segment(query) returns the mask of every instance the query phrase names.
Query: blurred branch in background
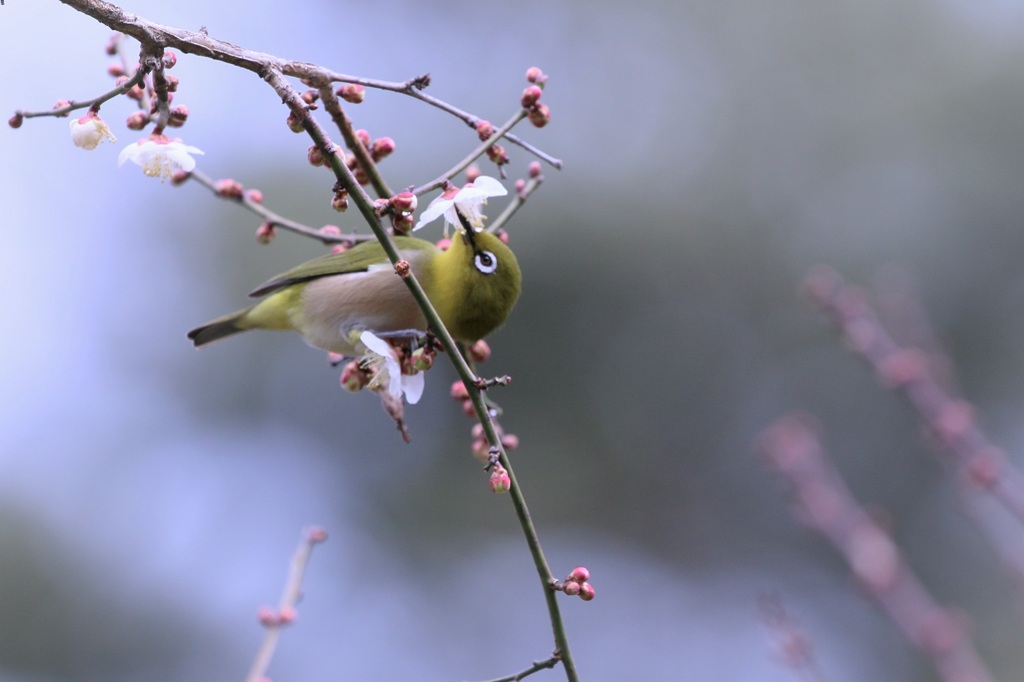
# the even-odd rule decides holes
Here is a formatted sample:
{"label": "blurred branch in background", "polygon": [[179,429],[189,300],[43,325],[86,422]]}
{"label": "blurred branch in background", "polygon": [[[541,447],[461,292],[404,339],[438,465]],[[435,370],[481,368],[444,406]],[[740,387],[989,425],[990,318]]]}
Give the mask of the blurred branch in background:
{"label": "blurred branch in background", "polygon": [[827,539],[845,559],[858,583],[883,609],[917,649],[929,657],[945,682],[986,682],[992,679],[977,653],[966,631],[965,619],[959,614],[939,605],[912,571],[891,537],[854,498],[829,460],[819,441],[816,423],[805,414],[795,414],[783,418],[767,429],[761,436],[758,449],[765,462],[789,479],[798,518]]}

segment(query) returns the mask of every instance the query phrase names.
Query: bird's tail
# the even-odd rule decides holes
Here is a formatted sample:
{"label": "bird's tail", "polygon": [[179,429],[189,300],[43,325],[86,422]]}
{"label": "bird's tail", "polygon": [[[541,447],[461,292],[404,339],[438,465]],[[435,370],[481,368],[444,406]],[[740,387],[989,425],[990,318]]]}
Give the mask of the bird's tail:
{"label": "bird's tail", "polygon": [[251,307],[222,316],[188,332],[187,336],[197,348],[221,339],[252,328],[251,325],[244,324],[244,319],[251,309]]}

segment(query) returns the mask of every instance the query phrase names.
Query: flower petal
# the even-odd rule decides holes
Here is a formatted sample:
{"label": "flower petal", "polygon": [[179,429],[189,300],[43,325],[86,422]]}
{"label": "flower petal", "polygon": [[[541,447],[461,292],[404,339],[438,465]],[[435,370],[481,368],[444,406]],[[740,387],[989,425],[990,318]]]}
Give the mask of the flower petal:
{"label": "flower petal", "polygon": [[385,341],[369,331],[363,331],[360,335],[360,340],[367,349],[378,355],[385,356],[392,355],[391,346]]}
{"label": "flower petal", "polygon": [[420,371],[415,374],[402,377],[403,388],[406,398],[410,404],[416,404],[420,399],[423,393],[425,384],[424,374]]}

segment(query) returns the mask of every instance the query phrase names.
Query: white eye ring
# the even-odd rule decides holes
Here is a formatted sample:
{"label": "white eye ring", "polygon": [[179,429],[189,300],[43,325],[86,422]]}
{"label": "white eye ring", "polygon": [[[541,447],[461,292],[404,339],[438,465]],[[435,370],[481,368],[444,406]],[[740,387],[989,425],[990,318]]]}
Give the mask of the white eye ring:
{"label": "white eye ring", "polygon": [[476,251],[474,262],[476,269],[483,274],[487,275],[492,274],[497,270],[498,264],[497,258],[491,252],[484,250]]}

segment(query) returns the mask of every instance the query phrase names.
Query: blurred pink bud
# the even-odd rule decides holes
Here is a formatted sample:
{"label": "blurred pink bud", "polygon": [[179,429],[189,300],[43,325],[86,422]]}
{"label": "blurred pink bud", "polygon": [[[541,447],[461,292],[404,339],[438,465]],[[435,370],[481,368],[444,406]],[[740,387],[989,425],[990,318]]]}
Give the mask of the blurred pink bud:
{"label": "blurred pink bud", "polygon": [[189,112],[188,108],[184,105],[176,105],[171,109],[168,124],[171,127],[181,127],[188,118]]}
{"label": "blurred pink bud", "polygon": [[228,178],[217,180],[214,185],[215,191],[220,197],[241,199],[244,193],[243,186],[238,181]]}
{"label": "blurred pink bud", "polygon": [[118,63],[113,63],[108,66],[107,71],[109,76],[117,78],[125,75],[125,71],[122,65]]}
{"label": "blurred pink bud", "polygon": [[334,367],[341,363],[344,360],[345,356],[339,353],[333,352],[328,352],[328,361],[331,366]]}
{"label": "blurred pink bud", "polygon": [[166,75],[165,78],[167,84],[167,88],[169,93],[173,93],[177,91],[178,87],[180,81],[178,77],[171,75]]}
{"label": "blurred pink bud", "polygon": [[511,486],[511,481],[507,471],[499,464],[495,464],[491,471],[489,482],[489,486],[492,492],[497,493],[504,493],[509,491]]}
{"label": "blurred pink bud", "polygon": [[191,172],[180,169],[176,169],[171,175],[171,184],[174,186],[179,186],[185,183],[191,176]]}
{"label": "blurred pink bud", "polygon": [[460,380],[457,380],[452,383],[450,390],[450,394],[453,399],[457,401],[466,401],[469,397],[469,393],[464,383]]}
{"label": "blurred pink bud", "polygon": [[294,607],[286,606],[281,608],[278,614],[278,622],[282,625],[287,625],[295,621],[297,617],[297,613]]}
{"label": "blurred pink bud", "polygon": [[494,127],[492,123],[486,120],[481,120],[476,125],[476,130],[480,140],[485,141],[491,137],[494,133]]}
{"label": "blurred pink bud", "polygon": [[571,596],[575,596],[579,595],[580,591],[580,584],[576,582],[566,582],[563,586],[563,590],[566,595]]}
{"label": "blurred pink bud", "polygon": [[290,130],[295,133],[302,133],[304,130],[304,126],[294,112],[290,112],[286,120],[286,123]]}
{"label": "blurred pink bud", "polygon": [[143,99],[144,93],[141,87],[137,84],[131,87],[125,94],[129,98],[137,101],[141,101]]}
{"label": "blurred pink bud", "polygon": [[467,182],[471,183],[478,179],[482,174],[480,169],[477,164],[472,164],[467,168],[465,173]]}
{"label": "blurred pink bud", "polygon": [[149,121],[149,117],[144,113],[140,111],[136,111],[128,116],[126,122],[126,126],[131,130],[143,130]]}
{"label": "blurred pink bud", "polygon": [[318,146],[314,144],[309,147],[307,151],[307,159],[310,164],[317,167],[324,165],[324,160],[322,152]]}
{"label": "blurred pink bud", "polygon": [[371,144],[371,138],[369,133],[364,129],[360,129],[355,132],[356,136],[363,145],[364,147],[369,148]]}
{"label": "blurred pink bud", "polygon": [[276,235],[275,227],[270,222],[265,222],[260,225],[256,232],[256,238],[258,243],[265,245],[272,242]]}
{"label": "blurred pink bud", "polygon": [[[53,107],[54,110],[61,109],[70,106],[71,102],[68,100],[58,100]],[[63,117],[69,115],[66,113],[60,115]]]}
{"label": "blurred pink bud", "polygon": [[364,101],[366,94],[364,86],[357,84],[344,84],[337,90],[336,94],[347,102],[357,104]]}
{"label": "blurred pink bud", "polygon": [[578,566],[572,570],[566,579],[566,582],[572,582],[583,583],[589,580],[590,574],[588,569],[582,566]]}
{"label": "blurred pink bud", "polygon": [[246,198],[253,203],[262,204],[264,199],[262,191],[258,189],[250,189],[246,191]]}
{"label": "blurred pink bud", "polygon": [[334,225],[325,225],[318,230],[320,235],[331,238],[339,238],[341,235],[341,231],[339,227]]}
{"label": "blurred pink bud", "polygon": [[510,236],[508,232],[503,229],[499,229],[495,234],[499,239],[503,243],[507,245],[510,243]]}
{"label": "blurred pink bud", "polygon": [[520,178],[516,180],[514,187],[515,187],[516,194],[522,198],[524,194],[526,186],[526,181]]}
{"label": "blurred pink bud", "polygon": [[446,251],[450,248],[452,243],[450,238],[445,237],[440,239],[436,242],[436,246],[442,251]]}
{"label": "blurred pink bud", "polygon": [[580,589],[579,596],[583,601],[590,601],[594,599],[595,595],[595,591],[590,583],[585,582],[580,585]]}
{"label": "blurred pink bud", "polygon": [[507,450],[514,450],[518,448],[520,442],[518,436],[510,433],[502,435],[500,440],[503,447]]}
{"label": "blurred pink bud", "polygon": [[324,528],[316,526],[311,528],[307,532],[307,538],[312,543],[321,543],[326,541],[328,537],[328,533]]}
{"label": "blurred pink bud", "polygon": [[24,118],[21,113],[16,113],[9,119],[8,123],[11,128],[19,128],[22,126]]}
{"label": "blurred pink bud", "polygon": [[332,197],[331,208],[338,212],[343,212],[348,209],[349,201],[348,194],[346,190],[340,190]]}
{"label": "blurred pink bud", "polygon": [[385,158],[394,152],[396,147],[393,139],[389,137],[384,137],[374,140],[371,151],[371,155],[374,161],[379,161]]}
{"label": "blurred pink bud", "polygon": [[543,93],[542,89],[536,85],[532,85],[525,88],[521,97],[521,103],[522,107],[528,109],[533,107],[540,99]]}
{"label": "blurred pink bud", "polygon": [[303,101],[308,105],[312,105],[318,101],[319,97],[319,93],[315,90],[310,89],[303,92],[300,96]]}
{"label": "blurred pink bud", "polygon": [[485,340],[481,339],[470,345],[468,349],[467,349],[471,359],[475,362],[482,363],[487,361],[490,357],[492,352],[490,346]]}
{"label": "blurred pink bud", "polygon": [[465,415],[470,418],[477,418],[475,407],[472,400],[467,399],[462,402],[462,409]]}
{"label": "blurred pink bud", "polygon": [[536,127],[541,128],[547,125],[551,119],[550,109],[544,103],[538,103],[528,111],[528,117],[531,123]]}
{"label": "blurred pink bud", "polygon": [[542,84],[548,79],[539,67],[530,67],[526,72],[526,80],[531,83],[538,84]]}
{"label": "blurred pink bud", "polygon": [[357,168],[353,175],[357,182],[361,185],[365,185],[369,183],[369,177],[365,171],[361,168]]}
{"label": "blurred pink bud", "polygon": [[117,51],[118,40],[121,34],[115,33],[110,38],[105,48],[105,53],[110,56],[116,55]]}
{"label": "blurred pink bud", "polygon": [[257,615],[259,622],[265,627],[273,626],[278,624],[278,616],[274,609],[268,606],[263,606],[258,609]]}
{"label": "blurred pink bud", "polygon": [[165,69],[170,69],[174,67],[177,60],[176,53],[170,50],[165,50],[162,61]]}
{"label": "blurred pink bud", "polygon": [[501,165],[508,163],[508,157],[505,148],[501,145],[496,144],[489,147],[487,151],[487,155],[490,160],[500,166]]}
{"label": "blurred pink bud", "polygon": [[540,162],[534,161],[529,164],[528,171],[530,178],[537,178],[541,176],[542,172],[542,168]]}
{"label": "blurred pink bud", "polygon": [[342,253],[352,248],[352,243],[348,242],[340,242],[332,245],[331,249],[331,253],[335,254]]}

